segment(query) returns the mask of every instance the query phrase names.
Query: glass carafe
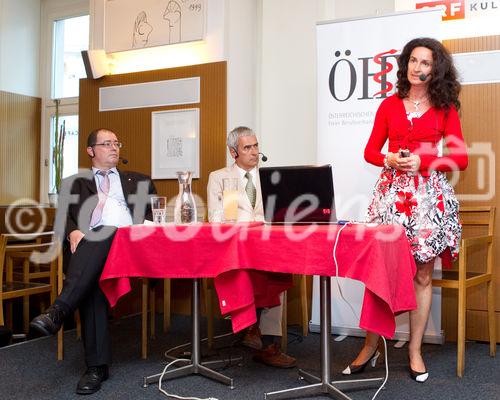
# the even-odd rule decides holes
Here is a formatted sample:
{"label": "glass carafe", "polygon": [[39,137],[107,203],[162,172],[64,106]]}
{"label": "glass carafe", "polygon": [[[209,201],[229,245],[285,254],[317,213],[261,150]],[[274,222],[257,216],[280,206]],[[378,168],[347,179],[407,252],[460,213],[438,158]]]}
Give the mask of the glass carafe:
{"label": "glass carafe", "polygon": [[174,212],[174,220],[175,224],[191,224],[197,222],[197,213],[196,206],[191,189],[192,171],[179,171],[177,174],[179,185],[179,193],[177,197]]}

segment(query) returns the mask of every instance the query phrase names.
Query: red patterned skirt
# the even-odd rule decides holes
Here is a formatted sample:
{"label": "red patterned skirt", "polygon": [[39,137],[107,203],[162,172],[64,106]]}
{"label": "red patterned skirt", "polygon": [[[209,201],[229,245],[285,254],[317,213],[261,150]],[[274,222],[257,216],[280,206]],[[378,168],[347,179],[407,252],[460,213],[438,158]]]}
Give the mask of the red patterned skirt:
{"label": "red patterned skirt", "polygon": [[459,219],[459,204],[453,190],[444,173],[434,171],[427,177],[423,177],[419,174],[412,175],[389,168],[384,168],[374,188],[373,197],[367,212],[367,222],[373,222],[383,224],[394,224],[403,225],[413,254],[417,263],[427,263],[449,249],[452,259],[457,258],[462,229]]}

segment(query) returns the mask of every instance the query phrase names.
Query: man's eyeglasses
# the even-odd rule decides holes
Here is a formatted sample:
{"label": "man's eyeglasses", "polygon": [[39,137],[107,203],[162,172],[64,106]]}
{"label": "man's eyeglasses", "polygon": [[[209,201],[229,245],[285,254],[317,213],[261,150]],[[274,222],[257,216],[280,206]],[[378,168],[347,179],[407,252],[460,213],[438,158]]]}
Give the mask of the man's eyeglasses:
{"label": "man's eyeglasses", "polygon": [[115,141],[106,141],[102,143],[96,143],[92,146],[103,146],[109,149],[115,146],[120,149],[123,147],[123,143]]}

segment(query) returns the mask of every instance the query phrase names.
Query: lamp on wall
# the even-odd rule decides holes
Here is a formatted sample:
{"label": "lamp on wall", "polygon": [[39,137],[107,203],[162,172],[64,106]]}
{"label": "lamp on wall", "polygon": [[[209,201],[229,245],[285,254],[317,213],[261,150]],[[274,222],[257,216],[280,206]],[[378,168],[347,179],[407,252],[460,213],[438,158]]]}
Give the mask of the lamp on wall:
{"label": "lamp on wall", "polygon": [[83,61],[88,79],[97,79],[110,73],[109,63],[105,52],[102,48],[98,50],[85,50],[81,51]]}

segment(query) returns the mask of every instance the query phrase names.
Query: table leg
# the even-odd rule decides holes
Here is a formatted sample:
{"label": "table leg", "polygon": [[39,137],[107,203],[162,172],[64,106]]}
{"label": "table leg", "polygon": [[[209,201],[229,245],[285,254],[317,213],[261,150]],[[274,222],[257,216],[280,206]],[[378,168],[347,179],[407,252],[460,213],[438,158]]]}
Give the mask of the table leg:
{"label": "table leg", "polygon": [[[201,356],[200,320],[200,281],[197,277],[193,279],[192,290],[191,319],[192,323],[192,345],[191,360],[189,364],[166,372],[161,379],[171,379],[194,374],[198,374],[208,378],[222,383],[228,385],[232,389],[234,388],[233,379],[211,369],[204,365],[200,362]],[[147,387],[149,384],[158,382],[160,378],[161,374],[157,374],[152,376],[144,377],[144,385],[142,386]]]}
{"label": "table leg", "polygon": [[331,381],[331,355],[330,351],[331,333],[331,278],[326,276],[320,276],[320,340],[321,346],[320,350],[321,356],[321,378],[299,369],[299,377],[311,383],[310,385],[266,393],[264,399],[269,400],[287,399],[299,397],[320,395],[324,394],[336,399],[347,400],[352,400],[339,389],[363,388],[383,381],[383,378],[337,381]]}

